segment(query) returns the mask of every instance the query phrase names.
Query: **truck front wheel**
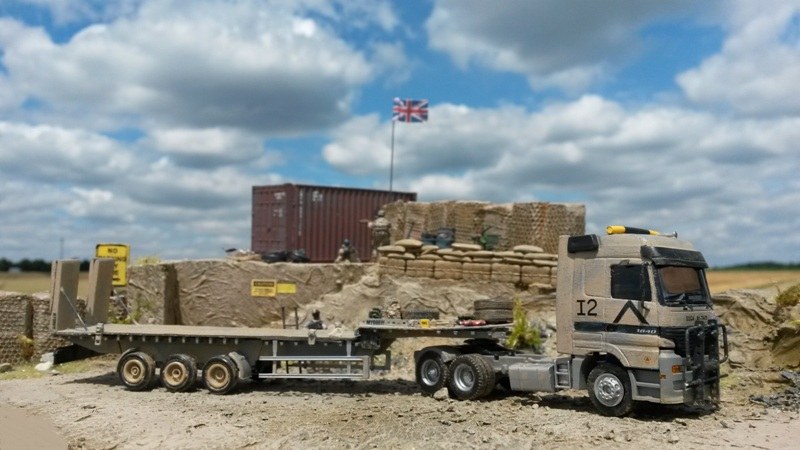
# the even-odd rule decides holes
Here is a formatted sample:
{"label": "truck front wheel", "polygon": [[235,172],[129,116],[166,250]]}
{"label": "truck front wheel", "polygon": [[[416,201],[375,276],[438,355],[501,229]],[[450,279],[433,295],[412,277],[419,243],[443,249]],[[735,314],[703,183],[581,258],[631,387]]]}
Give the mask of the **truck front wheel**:
{"label": "truck front wheel", "polygon": [[632,409],[633,403],[631,392],[630,379],[625,370],[615,364],[605,363],[601,363],[591,370],[587,379],[588,391],[591,402],[600,414],[607,416],[619,417],[627,415]]}

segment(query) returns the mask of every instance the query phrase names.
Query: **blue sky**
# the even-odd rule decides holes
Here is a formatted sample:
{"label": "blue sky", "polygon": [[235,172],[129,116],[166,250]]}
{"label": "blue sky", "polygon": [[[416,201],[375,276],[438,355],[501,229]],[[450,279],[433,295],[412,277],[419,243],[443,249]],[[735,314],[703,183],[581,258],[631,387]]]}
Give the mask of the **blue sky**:
{"label": "blue sky", "polygon": [[800,141],[800,1],[606,1],[602,2],[437,0],[417,1],[317,0],[163,1],[0,0],[0,254],[0,258],[57,258],[62,237],[67,256],[90,257],[96,242],[130,242],[134,256],[157,255],[165,259],[217,257],[223,248],[249,245],[251,186],[289,182],[368,188],[388,187],[392,97],[428,98],[431,106],[429,123],[396,126],[395,189],[419,192],[420,201],[451,200],[580,202],[587,206],[587,232],[599,232],[613,222],[674,232],[695,242],[714,266],[763,260],[800,261],[800,160],[796,143]]}

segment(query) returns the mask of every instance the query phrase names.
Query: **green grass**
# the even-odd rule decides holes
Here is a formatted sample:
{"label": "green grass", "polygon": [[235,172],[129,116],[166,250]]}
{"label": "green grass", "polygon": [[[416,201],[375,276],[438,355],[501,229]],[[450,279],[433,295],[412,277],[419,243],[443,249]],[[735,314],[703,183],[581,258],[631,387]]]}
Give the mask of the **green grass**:
{"label": "green grass", "polygon": [[[19,293],[30,294],[45,292],[49,292],[50,288],[50,273],[35,273],[31,272],[15,273],[0,272],[0,291],[19,292]],[[80,276],[78,295],[85,298],[88,293],[88,273],[81,273]]]}
{"label": "green grass", "polygon": [[[65,374],[83,373],[98,368],[106,366],[111,360],[109,355],[70,362],[53,366],[53,369],[60,373]],[[14,365],[11,371],[0,374],[0,381],[10,380],[33,379],[49,376],[49,372],[38,372],[35,368],[36,363],[24,363]]]}

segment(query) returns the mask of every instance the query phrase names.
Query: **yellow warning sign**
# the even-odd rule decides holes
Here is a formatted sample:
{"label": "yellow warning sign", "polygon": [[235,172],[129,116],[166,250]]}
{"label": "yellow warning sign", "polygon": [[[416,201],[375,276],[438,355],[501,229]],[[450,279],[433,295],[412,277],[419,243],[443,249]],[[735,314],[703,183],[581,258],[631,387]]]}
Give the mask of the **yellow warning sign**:
{"label": "yellow warning sign", "polygon": [[275,297],[277,292],[277,282],[274,280],[251,280],[251,296],[256,297]]}
{"label": "yellow warning sign", "polygon": [[296,294],[297,288],[295,283],[283,282],[279,282],[277,285],[277,294]]}
{"label": "yellow warning sign", "polygon": [[129,244],[97,244],[96,249],[96,257],[101,258],[109,258],[114,259],[114,268],[112,285],[118,287],[127,286],[127,268],[129,261]]}

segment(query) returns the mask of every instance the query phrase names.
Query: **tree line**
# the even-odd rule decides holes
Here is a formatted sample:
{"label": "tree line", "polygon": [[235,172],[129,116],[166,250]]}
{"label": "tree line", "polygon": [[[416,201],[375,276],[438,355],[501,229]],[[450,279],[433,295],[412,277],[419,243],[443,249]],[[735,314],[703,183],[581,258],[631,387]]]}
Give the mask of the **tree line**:
{"label": "tree line", "polygon": [[[15,262],[5,258],[0,258],[0,272],[9,272],[13,270],[17,270],[23,272],[42,272],[46,273],[51,271],[51,261],[47,261],[43,259],[32,259],[24,258]],[[80,263],[80,271],[89,271],[90,260],[82,260]]]}

